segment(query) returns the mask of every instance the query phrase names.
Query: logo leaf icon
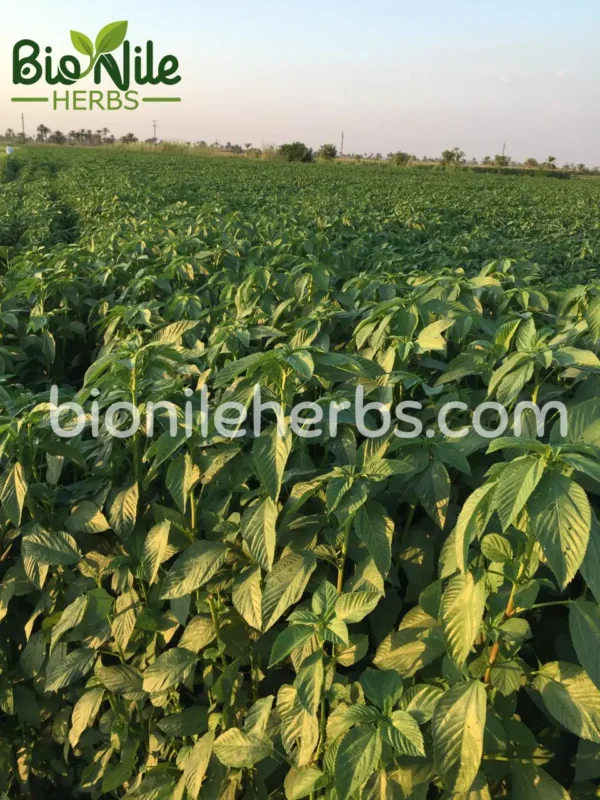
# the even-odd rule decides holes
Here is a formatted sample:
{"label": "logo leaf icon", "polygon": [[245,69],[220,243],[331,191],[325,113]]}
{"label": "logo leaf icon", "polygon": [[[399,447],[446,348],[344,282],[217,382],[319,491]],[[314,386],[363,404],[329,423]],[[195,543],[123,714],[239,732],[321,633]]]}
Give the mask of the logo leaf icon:
{"label": "logo leaf icon", "polygon": [[108,53],[118,48],[123,42],[127,33],[128,21],[118,21],[107,25],[100,31],[96,39],[95,45],[97,54]]}
{"label": "logo leaf icon", "polygon": [[91,58],[94,54],[94,48],[92,42],[85,34],[72,30],[71,29],[70,34],[72,43],[76,51]]}

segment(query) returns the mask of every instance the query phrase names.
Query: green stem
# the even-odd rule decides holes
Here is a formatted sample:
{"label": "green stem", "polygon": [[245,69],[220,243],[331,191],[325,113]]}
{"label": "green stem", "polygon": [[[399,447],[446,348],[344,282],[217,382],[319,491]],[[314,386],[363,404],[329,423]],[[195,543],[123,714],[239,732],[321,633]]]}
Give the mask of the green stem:
{"label": "green stem", "polygon": [[343,589],[344,575],[345,564],[347,555],[349,536],[350,532],[351,520],[346,523],[344,530],[344,534],[341,557],[341,561],[338,567],[337,586],[337,590],[338,594],[341,594]]}
{"label": "green stem", "polygon": [[[135,482],[139,482],[141,473],[140,445],[139,438],[139,431],[136,431],[132,438],[132,453],[134,478]],[[136,368],[135,357],[134,359],[131,381],[131,400],[133,407],[137,409],[137,403]]]}
{"label": "green stem", "polygon": [[413,521],[416,510],[417,503],[411,504],[409,512],[402,535],[400,542],[400,547],[404,541],[407,536]]}
{"label": "green stem", "polygon": [[97,53],[92,57],[90,57],[90,63],[88,67],[84,72],[80,74],[79,79],[85,78],[89,74],[90,74],[94,67],[98,59],[101,54]]}
{"label": "green stem", "polygon": [[[518,587],[527,571],[535,543],[535,539],[530,530],[526,549],[515,581],[513,584],[509,598],[503,617],[503,622],[513,616],[515,612],[515,598]],[[493,645],[491,650],[487,668],[484,677],[484,683],[489,685],[491,678],[491,672],[500,651],[500,641],[496,641]]]}
{"label": "green stem", "polygon": [[576,601],[570,600],[565,600],[563,601],[555,601],[536,604],[525,610],[531,610],[548,607],[566,605],[570,605]]}
{"label": "green stem", "polygon": [[[213,596],[210,594],[208,600],[210,609],[211,617],[215,631],[216,638],[220,650],[223,643],[221,637],[219,620]],[[227,664],[225,656],[221,651],[220,656],[221,663],[224,671],[227,667]]]}
{"label": "green stem", "polygon": [[190,527],[194,535],[196,531],[196,500],[193,488],[190,492]]}
{"label": "green stem", "polygon": [[[222,651],[223,643],[221,637],[218,615],[213,596],[209,595],[208,599],[211,617],[215,631],[218,646],[220,653],[220,658],[223,676],[223,682],[227,666],[227,662],[223,650]],[[224,731],[228,726],[228,710],[227,703],[224,701],[223,708],[223,715],[222,722]]]}

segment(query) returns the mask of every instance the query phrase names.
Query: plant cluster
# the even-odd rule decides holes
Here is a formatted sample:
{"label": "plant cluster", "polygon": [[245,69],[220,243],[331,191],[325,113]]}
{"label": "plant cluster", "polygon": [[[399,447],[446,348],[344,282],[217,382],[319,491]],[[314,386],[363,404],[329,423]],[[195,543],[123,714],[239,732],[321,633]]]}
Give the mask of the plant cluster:
{"label": "plant cluster", "polygon": [[[557,799],[596,797],[600,766],[600,529],[597,520],[600,485],[600,287],[597,279],[598,195],[593,185],[447,173],[337,169],[189,159],[118,153],[24,151],[5,174],[0,195],[0,786],[3,798],[126,797],[141,800],[252,800]],[[361,437],[351,409],[340,413],[338,432],[310,439],[276,436],[275,418],[265,411],[263,435],[224,440],[194,412],[191,437],[184,434],[185,389],[207,386],[212,404],[233,400],[249,407],[257,381],[264,396],[288,408],[301,401],[344,401],[362,385],[367,400],[391,405],[410,398],[423,403],[427,433],[415,439]],[[55,437],[49,422],[49,385],[84,406],[169,401],[183,410],[175,436],[157,414],[158,435]],[[439,406],[453,399],[467,403],[455,426],[469,428],[476,405],[492,399],[510,410],[520,401],[562,401],[570,411],[566,430],[552,417],[540,437],[531,413],[521,435],[446,437],[434,426]]]}

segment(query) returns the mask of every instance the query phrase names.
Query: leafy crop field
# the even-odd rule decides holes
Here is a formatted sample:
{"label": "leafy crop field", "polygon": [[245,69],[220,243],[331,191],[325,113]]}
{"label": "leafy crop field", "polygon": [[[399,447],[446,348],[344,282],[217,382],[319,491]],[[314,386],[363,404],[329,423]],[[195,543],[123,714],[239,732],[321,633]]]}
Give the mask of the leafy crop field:
{"label": "leafy crop field", "polygon": [[[0,797],[5,798],[129,797],[144,800],[192,799],[463,800],[597,798],[600,773],[600,530],[596,517],[600,492],[600,189],[597,183],[341,165],[281,165],[247,161],[39,148],[0,161]],[[409,400],[422,403],[423,432],[415,438],[361,433],[354,407],[339,412],[337,432],[324,425],[314,438],[297,436],[287,424],[293,404],[353,401],[358,388],[387,410]],[[256,384],[264,400],[282,405],[287,431],[279,437],[274,412],[263,409],[261,436],[239,421],[236,438],[224,436],[201,408],[233,400],[252,413]],[[567,425],[553,408],[539,437],[531,410],[516,437],[511,413],[523,401],[565,404]],[[142,424],[133,436],[114,436],[102,414],[114,403],[134,404]],[[508,410],[508,428],[499,439],[477,431],[475,409],[487,400]],[[52,424],[51,387],[86,411],[79,432],[72,409],[60,415],[61,437]],[[450,419],[458,439],[439,425],[439,409],[448,402],[463,402]],[[148,423],[149,404],[161,402],[178,409],[174,431],[165,407]],[[123,410],[112,416],[119,433],[128,428],[132,415]],[[381,413],[368,413],[368,429],[378,429]]]}

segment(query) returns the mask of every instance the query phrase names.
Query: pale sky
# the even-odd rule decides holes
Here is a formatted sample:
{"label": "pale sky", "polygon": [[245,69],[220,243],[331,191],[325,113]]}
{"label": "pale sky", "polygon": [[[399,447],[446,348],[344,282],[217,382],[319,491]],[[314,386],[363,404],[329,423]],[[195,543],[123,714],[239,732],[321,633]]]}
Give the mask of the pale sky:
{"label": "pale sky", "polygon": [[[105,1],[97,6],[80,0],[28,0],[3,7],[0,37],[0,130],[20,127],[20,114],[24,111],[29,135],[42,122],[52,129],[109,128],[117,137],[131,130],[142,139],[152,136],[151,119],[157,119],[159,139],[252,142],[256,147],[299,139],[313,146],[338,141],[345,131],[345,151],[386,153],[398,150],[435,157],[446,147],[460,146],[470,157],[494,156],[506,142],[506,153],[517,160],[555,155],[558,160],[600,165],[600,4],[595,0],[505,0],[501,3],[482,0],[370,0],[305,0],[301,2],[265,0],[157,0]],[[55,112],[48,104],[11,104],[11,96],[32,91],[32,87],[12,87],[11,51],[16,40],[30,37],[59,55],[74,54],[68,31],[73,27],[93,39],[104,24],[125,18],[129,21],[128,39],[134,45],[153,39],[158,56],[172,54],[179,58],[182,82],[175,88],[183,103],[145,106],[134,112]],[[89,76],[77,88],[91,84]]]}

